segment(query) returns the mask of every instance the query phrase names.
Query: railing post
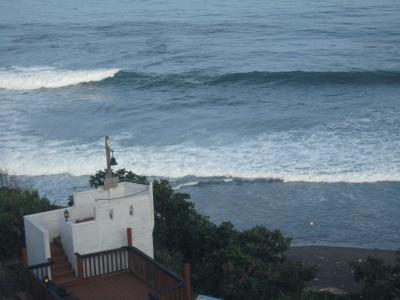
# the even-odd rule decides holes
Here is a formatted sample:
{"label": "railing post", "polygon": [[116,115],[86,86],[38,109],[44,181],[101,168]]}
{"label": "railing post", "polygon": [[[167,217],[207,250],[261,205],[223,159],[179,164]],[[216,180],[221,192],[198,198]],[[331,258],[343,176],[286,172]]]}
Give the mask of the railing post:
{"label": "railing post", "polygon": [[81,280],[82,279],[84,278],[83,265],[83,260],[81,256],[77,253],[75,253],[75,254],[77,258],[77,270],[78,276]]}
{"label": "railing post", "polygon": [[133,244],[132,239],[132,230],[129,226],[127,229],[127,242],[129,247],[132,247]]}
{"label": "railing post", "polygon": [[190,273],[190,265],[189,263],[185,263],[184,266],[184,271],[185,289],[185,300],[190,300],[192,299],[191,294],[191,290]]}
{"label": "railing post", "polygon": [[21,255],[24,268],[27,268],[28,267],[28,263],[27,252],[26,248],[21,248]]}

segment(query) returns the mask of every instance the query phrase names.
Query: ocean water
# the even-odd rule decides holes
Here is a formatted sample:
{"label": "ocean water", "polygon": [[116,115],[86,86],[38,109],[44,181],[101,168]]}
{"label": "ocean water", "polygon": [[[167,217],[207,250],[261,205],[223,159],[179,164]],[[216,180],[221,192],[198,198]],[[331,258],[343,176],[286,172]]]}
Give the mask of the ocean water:
{"label": "ocean water", "polygon": [[311,0],[289,1],[111,1],[70,1],[58,2],[18,0],[0,2],[0,167],[18,176],[22,182],[39,189],[42,194],[59,203],[65,203],[68,195],[87,186],[88,175],[104,167],[103,137],[109,133],[119,166],[153,178],[170,178],[177,190],[190,193],[198,209],[216,222],[230,220],[242,229],[258,224],[281,229],[297,244],[325,244],[394,249],[400,246],[400,2],[393,0],[315,1]]}

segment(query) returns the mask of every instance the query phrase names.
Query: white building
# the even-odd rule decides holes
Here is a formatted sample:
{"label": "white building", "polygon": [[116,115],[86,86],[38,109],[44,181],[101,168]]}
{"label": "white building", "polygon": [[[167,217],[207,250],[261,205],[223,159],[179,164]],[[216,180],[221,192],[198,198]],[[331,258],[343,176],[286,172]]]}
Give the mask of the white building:
{"label": "white building", "polygon": [[[56,250],[52,246],[55,240],[58,246],[62,246],[65,255],[75,274],[77,274],[77,254],[82,255],[128,246],[130,242],[137,248],[149,256],[153,258],[153,240],[152,236],[154,225],[153,191],[151,183],[147,185],[124,182],[118,183],[110,176],[111,171],[109,152],[107,158],[107,164],[110,171],[106,178],[104,187],[73,194],[73,206],[66,208],[24,216],[27,258],[29,266],[48,262]],[[109,147],[106,140],[106,149]]]}

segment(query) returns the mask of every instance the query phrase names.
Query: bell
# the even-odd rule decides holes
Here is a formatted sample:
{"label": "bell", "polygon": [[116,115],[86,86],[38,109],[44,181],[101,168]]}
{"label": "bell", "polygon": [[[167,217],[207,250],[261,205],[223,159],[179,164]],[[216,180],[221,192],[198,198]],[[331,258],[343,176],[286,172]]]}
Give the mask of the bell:
{"label": "bell", "polygon": [[64,214],[65,221],[68,221],[69,216],[69,212],[70,211],[66,210],[65,209]]}
{"label": "bell", "polygon": [[111,157],[110,164],[112,166],[114,166],[118,164],[115,158],[113,157]]}

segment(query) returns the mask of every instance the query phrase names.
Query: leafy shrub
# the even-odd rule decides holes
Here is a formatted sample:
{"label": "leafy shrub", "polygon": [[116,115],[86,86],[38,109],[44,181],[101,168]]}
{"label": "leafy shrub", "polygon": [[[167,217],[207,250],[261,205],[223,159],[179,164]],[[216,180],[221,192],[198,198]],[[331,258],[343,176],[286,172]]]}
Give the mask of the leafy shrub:
{"label": "leafy shrub", "polygon": [[50,210],[53,208],[48,199],[40,197],[37,191],[24,188],[18,186],[17,182],[4,171],[0,169],[0,257],[19,255],[20,249],[24,244],[24,239],[23,216],[26,215],[43,211]]}
{"label": "leafy shrub", "polygon": [[363,283],[363,288],[361,293],[362,299],[381,300],[396,300],[400,299],[400,251],[397,252],[396,264],[390,265],[385,264],[383,260],[370,256],[363,260],[358,260],[351,263],[354,273],[354,278],[358,281]]}

